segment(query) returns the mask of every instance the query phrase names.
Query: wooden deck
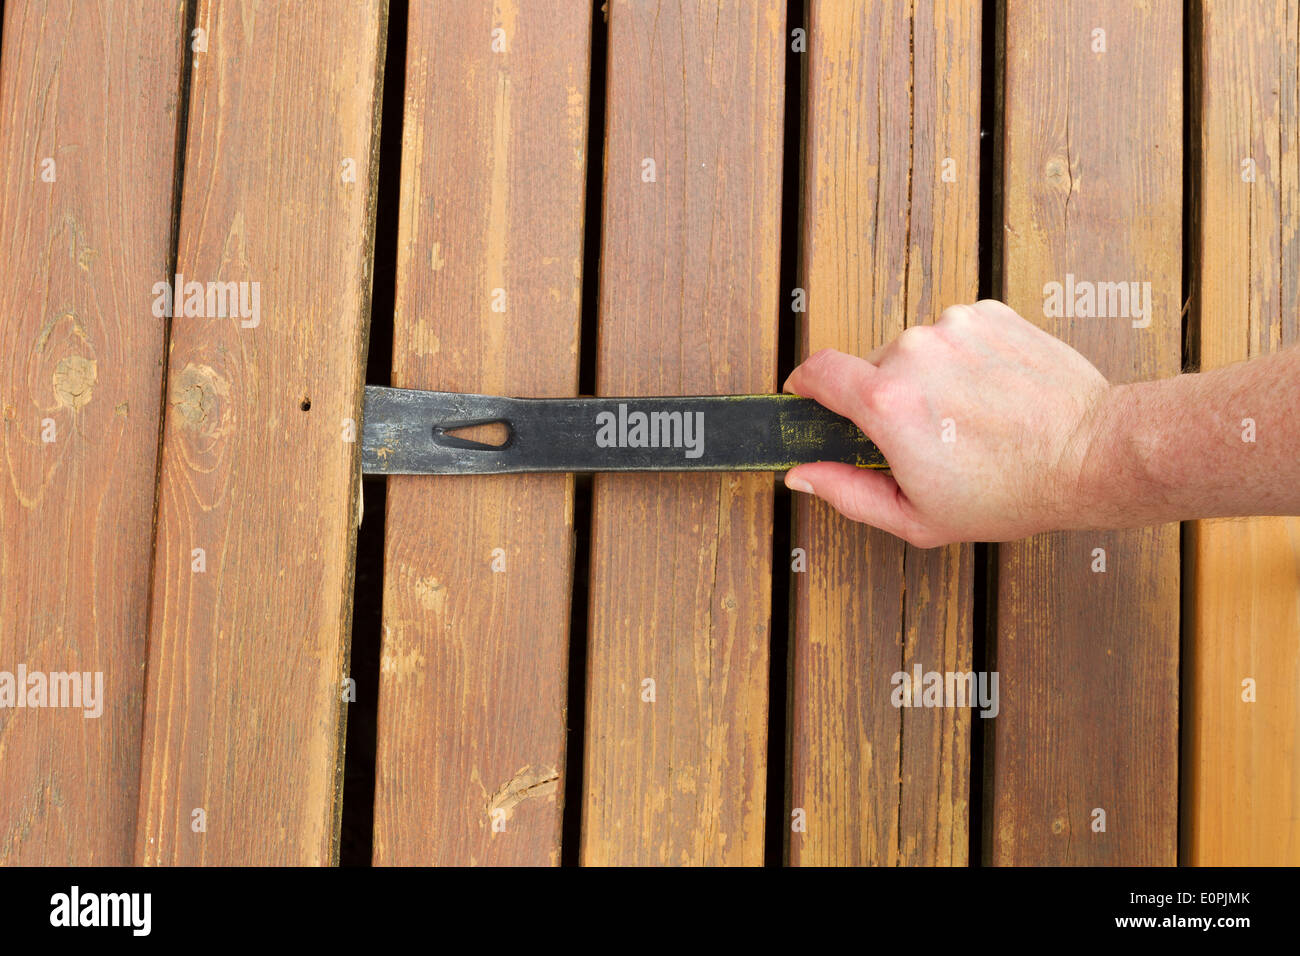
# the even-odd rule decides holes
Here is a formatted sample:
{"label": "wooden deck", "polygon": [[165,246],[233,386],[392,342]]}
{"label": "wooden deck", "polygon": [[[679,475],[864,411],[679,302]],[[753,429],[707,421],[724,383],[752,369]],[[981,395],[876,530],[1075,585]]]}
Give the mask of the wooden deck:
{"label": "wooden deck", "polygon": [[[360,478],[363,384],[540,396],[772,393],[802,356],[828,345],[862,355],[954,303],[996,296],[1080,350],[1115,382],[1219,366],[1300,342],[1300,0],[1061,0],[694,0],[676,5],[620,0],[7,0],[0,36],[0,864],[700,864],[751,865],[1300,864],[1300,518],[1238,519],[920,550],[788,492],[768,474]],[[998,673],[997,716],[968,707],[896,706],[892,676],[915,671]],[[1046,318],[1043,288],[1067,280],[1150,283],[1146,317]],[[103,680],[95,706],[20,706],[4,697],[5,675],[72,673]]]}

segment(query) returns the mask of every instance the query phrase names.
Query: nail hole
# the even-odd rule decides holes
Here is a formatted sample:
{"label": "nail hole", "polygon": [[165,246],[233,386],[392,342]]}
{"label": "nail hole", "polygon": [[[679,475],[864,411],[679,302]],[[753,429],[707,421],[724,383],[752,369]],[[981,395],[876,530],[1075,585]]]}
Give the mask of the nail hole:
{"label": "nail hole", "polygon": [[301,401],[300,406],[301,410],[305,412],[311,410],[311,401],[309,397],[304,397]]}

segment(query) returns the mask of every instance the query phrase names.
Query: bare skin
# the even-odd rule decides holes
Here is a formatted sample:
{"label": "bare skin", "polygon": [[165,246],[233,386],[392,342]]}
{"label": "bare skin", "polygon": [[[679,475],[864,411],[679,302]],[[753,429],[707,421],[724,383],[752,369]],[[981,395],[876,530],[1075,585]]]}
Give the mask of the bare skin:
{"label": "bare skin", "polygon": [[864,359],[827,349],[810,356],[787,380],[784,390],[811,397],[855,422],[883,451],[893,475],[827,462],[796,466],[785,476],[788,488],[820,496],[849,518],[871,524],[925,549],[957,541],[1007,541],[1050,530],[1113,529],[1208,517],[1300,514],[1300,347],[1208,372],[1113,386],[1083,356],[998,301],[948,307],[934,325],[911,328]]}

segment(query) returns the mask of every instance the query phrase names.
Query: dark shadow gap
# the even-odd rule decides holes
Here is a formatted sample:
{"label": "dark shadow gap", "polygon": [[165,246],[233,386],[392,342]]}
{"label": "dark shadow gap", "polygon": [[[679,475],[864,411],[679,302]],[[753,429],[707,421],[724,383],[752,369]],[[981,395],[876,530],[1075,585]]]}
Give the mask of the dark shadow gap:
{"label": "dark shadow gap", "polygon": [[771,636],[769,670],[769,711],[765,849],[764,866],[779,867],[788,864],[789,775],[789,706],[791,659],[793,648],[794,618],[793,572],[790,568],[793,530],[793,495],[778,481],[774,493],[771,616]]}
{"label": "dark shadow gap", "polygon": [[804,94],[804,54],[793,52],[790,33],[797,28],[806,30],[804,0],[788,0],[785,75],[785,105],[783,137],[783,165],[780,264],[780,293],[777,334],[777,390],[799,362],[798,320],[792,310],[793,294],[800,281],[799,266],[802,190]]}
{"label": "dark shadow gap", "polygon": [[1197,255],[1200,246],[1201,222],[1198,213],[1201,163],[1199,106],[1202,101],[1203,78],[1200,65],[1199,52],[1202,48],[1203,28],[1201,7],[1198,0],[1185,0],[1184,48],[1183,53],[1183,227],[1181,293],[1181,314],[1182,370],[1194,372],[1200,369],[1200,337],[1199,306],[1195,296],[1197,285]]}
{"label": "dark shadow gap", "polygon": [[[339,863],[343,866],[369,866],[372,862],[381,640],[386,500],[386,479],[367,478],[361,483],[365,514],[357,536],[353,606],[350,676],[355,682],[356,700],[348,705]],[[408,3],[404,0],[392,0],[389,10],[384,70],[377,194],[372,302],[366,372],[366,384],[390,385],[391,372],[403,121]]]}
{"label": "dark shadow gap", "polygon": [[[193,53],[189,40],[196,23],[196,3],[186,5],[181,36],[181,60],[176,102],[176,132],[173,165],[173,179],[171,213],[164,280],[170,285],[174,280],[179,257],[179,232],[188,132],[188,119],[193,63]],[[152,634],[154,579],[158,536],[157,532],[161,487],[161,469],[166,418],[168,409],[167,394],[169,374],[169,356],[172,317],[167,316],[162,319],[162,363],[159,385],[160,394],[157,439],[154,468],[154,491],[149,579],[147,585],[145,635]],[[4,21],[4,0],[0,0],[0,32]],[[148,654],[146,655],[143,687],[147,687]],[[140,711],[142,741],[145,715],[143,705]],[[142,779],[137,793],[145,792]],[[145,771],[142,760],[140,767],[141,775]]]}
{"label": "dark shadow gap", "polygon": [[[593,482],[591,475],[577,475],[574,482],[574,551],[568,662],[566,721],[567,731],[561,840],[561,866],[580,865],[584,779],[587,677],[588,618]],[[592,10],[586,181],[584,215],[583,263],[578,391],[582,395],[594,395],[596,390],[602,229],[608,28],[600,0],[593,0]]]}
{"label": "dark shadow gap", "polygon": [[608,27],[602,9],[602,0],[593,0],[590,69],[588,104],[589,109],[585,201],[578,395],[595,395],[598,346],[598,321],[600,280],[599,269],[602,237],[607,48]]}
{"label": "dark shadow gap", "polygon": [[[1198,255],[1201,245],[1200,185],[1203,159],[1201,151],[1201,111],[1204,87],[1201,52],[1204,48],[1203,10],[1199,0],[1184,0],[1183,97],[1183,227],[1181,293],[1181,367],[1184,372],[1200,371],[1201,355]],[[1194,568],[1194,534],[1190,523],[1179,524],[1180,584],[1179,667],[1176,731],[1177,750],[1176,769],[1176,829],[1175,864],[1180,866],[1186,858],[1185,798],[1184,789],[1190,782],[1184,772],[1183,721],[1184,692],[1188,685],[1186,670],[1191,633],[1190,601]]]}
{"label": "dark shadow gap", "polygon": [[580,864],[582,824],[585,742],[587,644],[592,507],[592,475],[576,475],[574,482],[574,554],[568,663],[564,800],[561,837],[561,866],[576,866]]}
{"label": "dark shadow gap", "polygon": [[[792,496],[778,477],[774,494],[768,700],[769,704],[764,865],[778,868],[788,863],[789,775],[789,728],[790,656],[793,650],[793,573],[791,569],[791,551],[794,532]],[[799,361],[798,321],[792,309],[793,295],[800,280],[799,267],[802,182],[804,95],[804,53],[793,50],[793,30],[800,29],[807,30],[804,0],[788,0],[786,37],[779,293],[777,320],[777,390]]]}
{"label": "dark shadow gap", "polygon": [[[980,170],[978,246],[978,298],[1002,298],[1001,179],[1002,70],[1004,11],[1002,0],[983,0],[981,27]],[[968,839],[968,866],[984,866],[992,813],[987,811],[986,795],[991,796],[994,726],[972,711],[971,723]],[[996,544],[976,543],[973,547],[972,616],[972,669],[976,672],[991,672],[996,666]]]}

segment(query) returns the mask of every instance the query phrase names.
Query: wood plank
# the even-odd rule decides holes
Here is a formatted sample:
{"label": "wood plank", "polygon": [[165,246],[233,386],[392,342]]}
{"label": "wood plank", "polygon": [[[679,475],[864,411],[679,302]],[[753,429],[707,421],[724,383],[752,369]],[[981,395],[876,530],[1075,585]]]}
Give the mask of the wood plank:
{"label": "wood plank", "polygon": [[[1188,628],[1184,669],[1184,800],[1182,806],[1182,862],[1198,865],[1295,865],[1300,863],[1300,818],[1294,810],[1300,794],[1300,764],[1295,759],[1300,717],[1300,518],[1269,517],[1195,522],[1187,525]],[[1197,67],[1198,171],[1197,297],[1193,320],[1198,326],[1202,370],[1255,357],[1300,342],[1300,144],[1295,119],[1300,100],[1296,71],[1300,4],[1293,0],[1268,4],[1237,0],[1204,3],[1194,56]],[[1268,442],[1270,409],[1241,408],[1233,417],[1256,420],[1256,442]],[[1254,703],[1244,700],[1246,679],[1254,681]],[[1243,454],[1255,446],[1242,442]]]}
{"label": "wood plank", "polygon": [[[148,864],[328,864],[336,858],[344,710],[342,680],[347,673],[360,442],[349,438],[344,420],[360,421],[370,289],[379,95],[387,5],[381,0],[280,3],[202,1],[195,25],[207,32],[207,50],[194,57],[177,269],[189,282],[258,282],[260,309],[225,317],[176,317],[172,332],[161,471],[136,861]],[[204,549],[204,571],[195,570],[198,548]]]}
{"label": "wood plank", "polygon": [[[557,864],[559,855],[565,754],[567,662],[573,555],[573,478],[564,474],[467,477],[392,477],[388,489],[374,861],[379,864]],[[392,383],[397,386],[541,397],[575,395],[577,386],[592,7],[581,0],[489,4],[461,1],[412,4],[409,30]],[[446,22],[455,22],[465,42],[447,43]],[[503,30],[504,52],[492,50],[493,30]]]}
{"label": "wood plank", "polygon": [[[933,322],[946,305],[975,300],[978,280],[979,125],[981,24],[979,7],[957,0],[911,10],[892,4],[849,4],[818,0],[809,9],[802,281],[809,307],[800,331],[802,355],[827,347],[862,355],[893,339],[905,326]],[[970,711],[964,708],[903,709],[893,706],[891,677],[899,671],[967,672],[971,666],[972,546],[920,550],[873,528],[848,521],[819,499],[796,495],[794,545],[806,553],[807,572],[794,574],[790,810],[803,810],[802,830],[790,830],[789,861],[797,865],[962,865],[967,861]]]}
{"label": "wood plank", "polygon": [[[1014,309],[1080,350],[1114,383],[1168,376],[1180,371],[1183,4],[1174,0],[1135,5],[1119,0],[1071,3],[1010,2],[1006,10],[1002,254],[1005,298]],[[1000,674],[1001,711],[988,738],[987,859],[994,864],[1173,864],[1176,856],[1177,788],[1179,529],[1173,524],[1136,530],[1047,534],[997,547],[996,669]],[[1044,286],[1071,276],[1086,282],[1150,282],[1148,325],[1130,316],[1047,318]],[[1105,573],[1092,570],[1097,548],[1105,550]],[[1095,50],[1101,29],[1106,50]]]}
{"label": "wood plank", "polygon": [[0,865],[124,865],[131,861],[139,772],[139,745],[165,322],[150,315],[151,285],[168,274],[184,4],[156,0],[83,3],[50,2],[5,4],[0,79],[0,312],[0,461],[0,670],[86,673],[99,702],[92,708],[13,709],[12,699],[0,712]]}
{"label": "wood plank", "polygon": [[[760,864],[763,858],[773,481],[770,475],[597,475],[594,485],[582,861],[588,864]],[[718,394],[775,390],[784,83],[784,2],[696,1],[668,7],[638,2],[610,3],[603,240],[597,389],[603,395]],[[642,697],[654,680],[654,702]]]}

